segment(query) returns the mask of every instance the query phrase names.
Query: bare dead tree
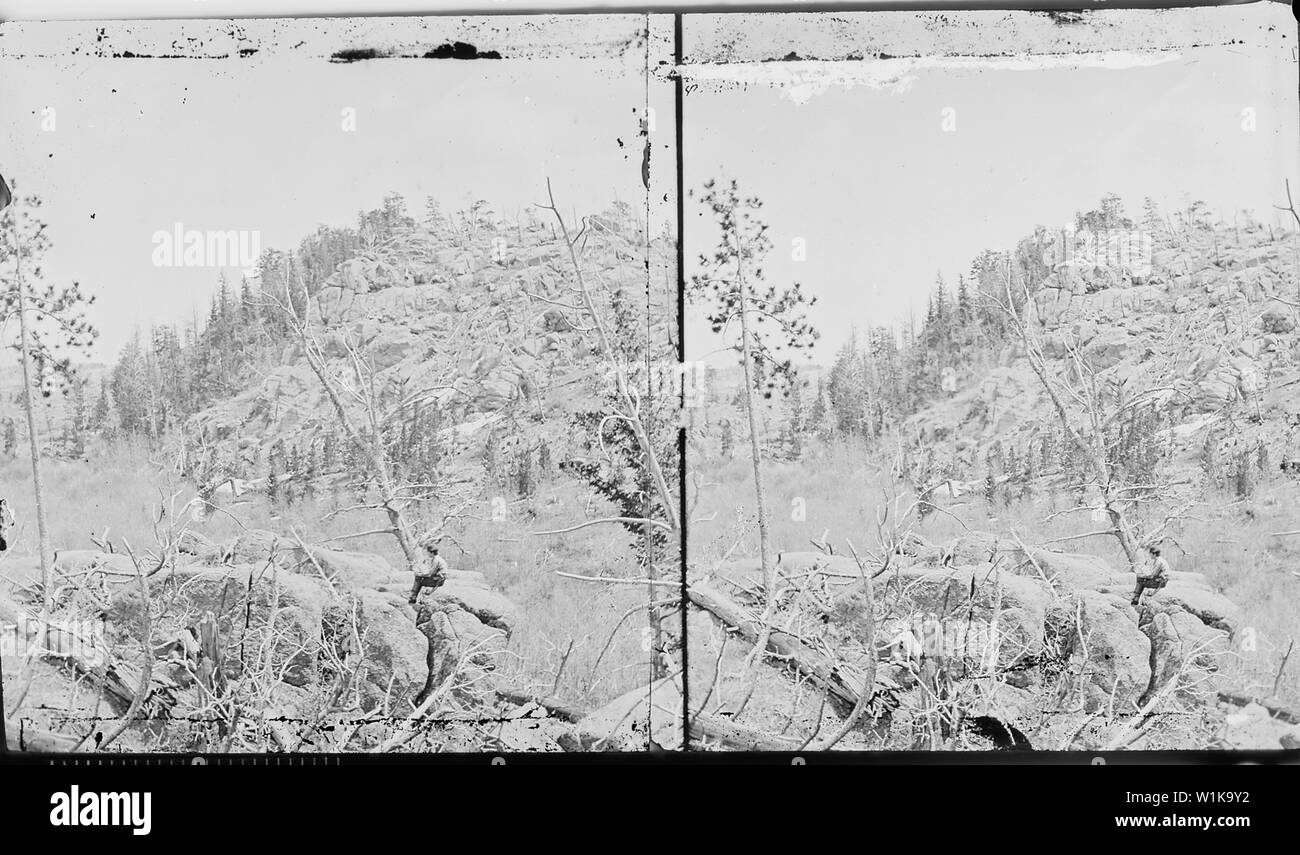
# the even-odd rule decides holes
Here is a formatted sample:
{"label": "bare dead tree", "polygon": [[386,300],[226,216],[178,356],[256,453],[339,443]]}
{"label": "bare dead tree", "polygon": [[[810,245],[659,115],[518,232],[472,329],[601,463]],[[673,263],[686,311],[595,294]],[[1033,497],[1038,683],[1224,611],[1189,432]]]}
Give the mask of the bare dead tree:
{"label": "bare dead tree", "polygon": [[625,422],[633,432],[660,501],[671,531],[676,532],[680,530],[675,500],[670,489],[650,436],[648,425],[649,418],[643,406],[642,397],[630,381],[632,367],[620,361],[611,340],[607,323],[598,308],[584,272],[578,248],[589,225],[585,217],[578,235],[572,235],[556,205],[549,178],[547,179],[548,204],[536,207],[550,212],[556,220],[569,258],[574,277],[571,292],[582,301],[579,305],[562,303],[551,300],[546,300],[563,308],[582,312],[590,322],[598,337],[601,353],[604,357],[622,407],[607,417]]}
{"label": "bare dead tree", "polygon": [[[1114,536],[1131,566],[1136,567],[1142,560],[1142,547],[1157,538],[1191,507],[1184,497],[1177,496],[1172,484],[1162,483],[1130,484],[1108,448],[1108,429],[1135,408],[1151,401],[1153,396],[1174,391],[1167,387],[1152,388],[1108,406],[1103,394],[1103,385],[1096,369],[1067,334],[1062,339],[1074,383],[1058,375],[1045,354],[1040,339],[1013,299],[1011,274],[1008,267],[1005,284],[1005,302],[990,295],[985,295],[1006,317],[1034,374],[1047,395],[1068,442],[1083,463],[1084,485],[1095,489],[1099,508],[1104,511],[1111,527],[1090,534]],[[1185,503],[1148,531],[1139,531],[1136,516],[1141,502],[1156,499],[1182,499]],[[1025,288],[1023,306],[1033,299]]]}
{"label": "bare dead tree", "polygon": [[[0,245],[11,244],[14,263],[13,281],[0,284],[0,329],[15,317],[19,327],[18,345],[23,405],[27,429],[38,539],[38,555],[43,593],[42,621],[51,619],[53,580],[53,550],[48,529],[41,462],[40,440],[35,421],[36,393],[42,384],[56,377],[71,379],[75,373],[68,350],[83,350],[90,347],[98,333],[84,318],[84,309],[95,301],[84,295],[77,283],[61,289],[51,285],[38,288],[42,275],[41,259],[50,246],[45,223],[38,218],[40,200],[34,197],[22,198],[6,194],[3,208],[8,210],[10,228],[0,233]],[[50,332],[56,332],[63,340],[60,347],[50,341]]]}
{"label": "bare dead tree", "polygon": [[[597,440],[603,447],[605,426],[613,421],[623,424],[630,430],[638,455],[638,462],[647,473],[656,501],[653,508],[648,496],[642,502],[641,517],[618,516],[587,521],[574,526],[535,534],[557,534],[600,523],[612,523],[633,529],[640,526],[645,547],[647,610],[652,647],[651,672],[655,679],[663,677],[665,666],[658,653],[666,648],[663,641],[665,609],[681,603],[675,601],[659,602],[661,595],[656,589],[660,582],[653,533],[656,528],[669,532],[670,543],[679,540],[681,528],[676,501],[652,437],[658,425],[667,424],[662,418],[656,419],[655,376],[648,348],[641,348],[640,356],[646,360],[645,387],[634,381],[635,366],[622,356],[612,337],[606,311],[597,300],[583,264],[583,252],[590,233],[603,228],[596,219],[584,217],[575,235],[556,205],[552,185],[547,179],[547,203],[535,206],[551,214],[556,221],[572,273],[572,280],[562,300],[535,294],[527,295],[571,314],[569,326],[584,334],[594,331],[600,354],[605,362],[607,378],[612,381],[614,406],[601,420],[596,429]],[[644,248],[648,259],[649,243]],[[663,519],[655,517],[656,509]]]}
{"label": "bare dead tree", "polygon": [[830,750],[851,732],[867,709],[874,697],[875,691],[877,664],[876,643],[875,600],[872,582],[873,573],[869,572],[865,563],[858,554],[851,541],[845,540],[858,567],[861,578],[864,602],[862,607],[865,627],[861,642],[866,652],[866,668],[863,677],[863,688],[849,715],[839,730],[824,743],[818,746],[819,750]]}
{"label": "bare dead tree", "polygon": [[385,442],[385,430],[406,406],[435,397],[438,393],[463,394],[454,384],[427,386],[414,390],[397,389],[396,402],[391,409],[385,404],[387,385],[369,356],[345,333],[339,333],[345,352],[346,372],[337,372],[311,326],[311,298],[299,274],[299,283],[304,295],[306,308],[299,314],[290,298],[282,301],[266,293],[263,297],[282,312],[309,366],[325,392],[338,424],[350,444],[366,463],[366,474],[375,487],[375,499],[347,507],[340,511],[381,511],[386,515],[388,526],[346,536],[388,534],[395,538],[410,571],[419,573],[429,561],[421,545],[437,540],[474,500],[474,496],[443,496],[441,520],[420,533],[411,519],[413,507],[433,485],[415,484],[399,477],[398,469]]}
{"label": "bare dead tree", "polygon": [[112,731],[96,746],[101,750],[107,747],[121,735],[136,718],[149,695],[153,678],[154,660],[153,644],[151,639],[152,629],[149,588],[142,564],[127,543],[126,552],[134,567],[141,598],[140,633],[140,640],[142,651],[142,662],[140,666],[140,681],[139,686],[128,708]]}
{"label": "bare dead tree", "polygon": [[1288,179],[1285,183],[1287,199],[1287,206],[1274,206],[1277,210],[1282,211],[1289,212],[1296,221],[1298,229],[1300,226],[1300,211],[1298,211],[1292,197]]}

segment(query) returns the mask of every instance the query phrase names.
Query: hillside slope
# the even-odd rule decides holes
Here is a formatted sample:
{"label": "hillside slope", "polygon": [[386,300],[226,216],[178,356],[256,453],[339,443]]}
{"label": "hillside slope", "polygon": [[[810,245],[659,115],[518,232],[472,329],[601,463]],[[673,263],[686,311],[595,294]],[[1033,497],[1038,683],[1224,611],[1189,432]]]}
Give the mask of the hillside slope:
{"label": "hillside slope", "polygon": [[[1176,476],[1192,477],[1206,443],[1219,456],[1260,452],[1275,464],[1296,458],[1300,412],[1300,295],[1297,291],[1298,248],[1295,234],[1254,227],[1191,230],[1156,243],[1149,275],[1135,276],[1114,267],[1067,264],[1058,266],[1037,291],[1024,314],[1054,375],[1068,383],[1079,375],[1070,352],[1073,347],[1096,373],[1099,400],[1110,412],[1137,400],[1158,414],[1162,425],[1156,439],[1168,443]],[[1052,427],[1053,405],[1017,342],[1008,342],[992,370],[961,379],[953,391],[907,420],[907,429],[916,439],[945,450],[954,477],[980,477],[977,464],[995,442],[1024,461],[1041,452],[1044,432]],[[1079,401],[1066,401],[1073,415],[1083,415]]]}
{"label": "hillside slope", "polygon": [[[413,430],[435,429],[448,480],[468,483],[481,473],[479,461],[490,438],[497,444],[492,453],[509,458],[517,448],[546,451],[544,457],[556,463],[585,455],[587,438],[572,428],[574,415],[601,409],[601,396],[608,391],[605,362],[593,334],[576,320],[582,314],[559,307],[573,303],[573,273],[563,240],[552,225],[534,216],[525,224],[483,223],[471,230],[447,233],[418,228],[388,245],[343,262],[310,301],[308,325],[333,377],[346,386],[357,382],[354,353],[372,367],[378,407]],[[338,449],[345,444],[335,412],[299,344],[293,343],[260,383],[190,418],[185,431],[204,458],[197,468],[209,479],[231,476],[256,482],[266,476],[272,447],[293,448],[299,460],[323,458],[327,444]],[[592,219],[581,257],[585,275],[596,284],[599,313],[621,317],[622,332],[643,336],[629,347],[670,359],[670,248],[663,240],[652,241],[648,266],[643,228],[622,207]],[[343,396],[352,417],[366,421],[357,397]],[[309,477],[305,466],[284,476]]]}

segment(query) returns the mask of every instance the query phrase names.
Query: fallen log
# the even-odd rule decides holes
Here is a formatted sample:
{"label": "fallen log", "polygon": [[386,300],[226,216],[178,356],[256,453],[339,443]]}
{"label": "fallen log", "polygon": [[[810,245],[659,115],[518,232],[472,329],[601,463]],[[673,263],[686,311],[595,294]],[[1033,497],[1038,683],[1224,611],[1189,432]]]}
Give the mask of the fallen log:
{"label": "fallen log", "polygon": [[575,723],[584,717],[587,712],[553,697],[546,697],[508,688],[498,688],[494,691],[502,699],[518,705],[534,703],[543,708],[557,718]]}
{"label": "fallen log", "polygon": [[[690,732],[693,739],[713,739],[733,749],[753,751],[795,751],[801,745],[798,740],[770,735],[757,730],[734,723],[723,717],[700,713],[693,717],[690,724]],[[541,696],[508,688],[497,688],[496,693],[501,699],[517,704],[536,703],[558,718],[573,723],[579,723],[588,713],[554,698]],[[572,750],[582,750],[583,746],[575,744]]]}
{"label": "fallen log", "polygon": [[699,740],[707,738],[716,740],[733,749],[745,751],[771,751],[786,752],[798,749],[801,744],[799,740],[771,735],[736,723],[722,717],[699,713],[692,717],[690,724],[690,734],[692,739]]}
{"label": "fallen log", "polygon": [[[105,698],[118,713],[129,710],[143,681],[143,674],[139,668],[124,661],[112,659],[110,654],[98,650],[93,658],[79,652],[66,650],[46,653],[46,659],[65,664],[97,688],[102,689]],[[173,680],[154,669],[148,692],[138,713],[138,718],[145,719],[167,714],[176,703],[180,688]]]}
{"label": "fallen log", "polygon": [[1300,724],[1300,712],[1284,705],[1277,698],[1259,698],[1240,691],[1230,690],[1225,690],[1217,692],[1219,700],[1238,706],[1247,706],[1251,704],[1257,704],[1265,708],[1272,717],[1291,724]]}
{"label": "fallen log", "polygon": [[[786,660],[797,670],[827,690],[834,700],[850,709],[855,706],[862,692],[863,681],[846,673],[837,662],[807,645],[797,637],[774,627],[769,634],[767,649]],[[688,595],[692,603],[710,613],[728,626],[733,627],[751,644],[757,644],[761,629],[759,621],[749,615],[735,601],[706,583],[694,583],[688,589]]]}
{"label": "fallen log", "polygon": [[[53,621],[43,624],[36,617],[18,609],[13,616],[23,634],[21,641],[25,644],[36,646],[45,660],[66,665],[97,688],[102,688],[106,699],[119,714],[129,708],[142,682],[140,669],[121,660],[115,660],[102,639],[86,635],[67,622]],[[174,706],[179,688],[175,682],[155,671],[141,715],[147,717],[164,714]]]}

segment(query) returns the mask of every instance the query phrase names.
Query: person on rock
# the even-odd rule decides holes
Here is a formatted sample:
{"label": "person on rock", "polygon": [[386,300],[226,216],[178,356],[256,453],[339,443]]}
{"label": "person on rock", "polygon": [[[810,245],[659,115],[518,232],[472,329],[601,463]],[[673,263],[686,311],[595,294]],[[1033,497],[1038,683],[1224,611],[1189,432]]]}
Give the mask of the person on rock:
{"label": "person on rock", "polygon": [[1168,583],[1171,570],[1167,560],[1161,557],[1161,550],[1158,545],[1153,544],[1147,548],[1149,555],[1149,572],[1145,574],[1139,571],[1136,584],[1130,605],[1139,606],[1142,595],[1146,589],[1158,590],[1162,588]]}
{"label": "person on rock", "polygon": [[429,558],[427,564],[416,569],[414,583],[408,601],[411,605],[415,605],[422,589],[427,587],[435,589],[441,586],[446,580],[447,563],[439,555],[439,549],[430,543],[426,548]]}

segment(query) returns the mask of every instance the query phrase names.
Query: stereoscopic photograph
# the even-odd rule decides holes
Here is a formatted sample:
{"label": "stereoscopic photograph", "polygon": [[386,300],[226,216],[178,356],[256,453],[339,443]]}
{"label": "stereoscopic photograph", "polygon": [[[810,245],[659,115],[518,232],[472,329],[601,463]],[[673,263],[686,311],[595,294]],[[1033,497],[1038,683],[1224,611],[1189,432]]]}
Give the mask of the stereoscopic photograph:
{"label": "stereoscopic photograph", "polygon": [[671,59],[672,19],[628,16],[4,23],[1,34],[4,361],[0,369],[0,605],[5,733],[11,750],[67,752],[254,753],[625,751],[680,747],[680,557],[674,115],[671,88],[648,70]]}
{"label": "stereoscopic photograph", "polygon": [[1292,661],[1300,598],[1300,127],[1295,19],[1281,3],[1163,10],[774,12],[7,22],[0,25],[0,334],[0,657],[6,746],[14,755],[467,758],[587,754],[587,762],[724,762],[740,759],[995,762],[1000,750],[1079,758],[1203,751],[1217,757],[1300,748],[1300,665]]}
{"label": "stereoscopic photograph", "polygon": [[683,47],[686,343],[691,372],[686,480],[692,709],[707,747],[747,750],[1039,751],[1272,750],[1300,748],[1300,675],[1291,659],[1300,590],[1300,220],[1294,20],[1282,5],[1134,11],[878,13],[686,16]]}

